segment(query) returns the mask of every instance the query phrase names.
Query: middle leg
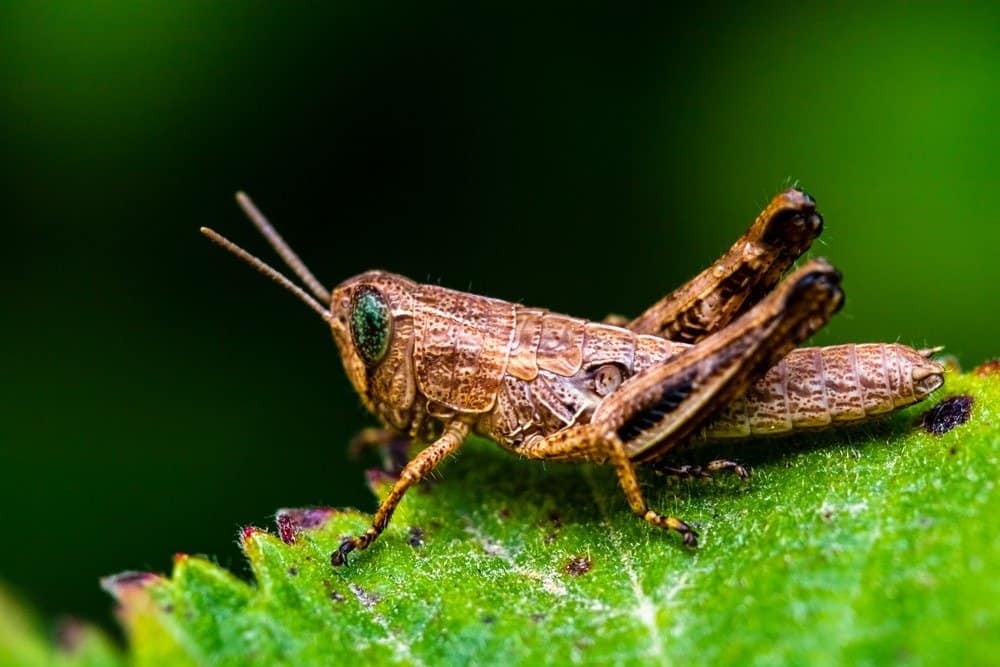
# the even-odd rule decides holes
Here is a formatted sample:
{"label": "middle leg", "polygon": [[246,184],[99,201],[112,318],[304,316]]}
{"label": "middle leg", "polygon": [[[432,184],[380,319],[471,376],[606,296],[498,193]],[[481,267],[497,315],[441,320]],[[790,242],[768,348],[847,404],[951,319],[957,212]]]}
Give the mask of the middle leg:
{"label": "middle leg", "polygon": [[621,441],[613,430],[602,431],[602,425],[590,423],[573,426],[544,438],[526,444],[517,452],[528,458],[551,460],[585,460],[597,463],[607,463],[614,466],[618,477],[619,484],[633,513],[654,526],[678,532],[686,546],[697,546],[697,532],[684,521],[676,517],[655,512],[648,507],[633,464],[630,460]]}
{"label": "middle leg", "polygon": [[734,323],[694,347],[659,366],[654,366],[631,378],[597,407],[589,422],[570,427],[524,445],[518,452],[530,458],[584,460],[615,465],[623,490],[634,513],[654,525],[680,532],[686,544],[696,544],[696,533],[681,520],[648,510],[636,477],[634,464],[656,460],[696,431],[793,348],[818,330],[843,303],[839,273],[824,261],[814,260],[791,275],[780,287]]}

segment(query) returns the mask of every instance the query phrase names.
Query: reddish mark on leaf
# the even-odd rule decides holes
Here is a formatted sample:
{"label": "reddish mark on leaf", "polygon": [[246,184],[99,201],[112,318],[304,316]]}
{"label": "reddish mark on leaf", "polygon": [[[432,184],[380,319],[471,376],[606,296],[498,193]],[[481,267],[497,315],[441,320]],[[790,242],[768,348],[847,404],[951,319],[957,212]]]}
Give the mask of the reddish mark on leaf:
{"label": "reddish mark on leaf", "polygon": [[105,577],[100,580],[100,584],[103,589],[118,599],[120,594],[128,590],[141,589],[156,580],[161,579],[160,575],[151,572],[143,571],[128,571]]}
{"label": "reddish mark on leaf", "polygon": [[190,556],[183,552],[175,552],[173,558],[173,562],[175,566],[186,560]]}
{"label": "reddish mark on leaf", "polygon": [[257,527],[252,525],[248,525],[243,528],[241,532],[241,539],[245,542],[252,538],[256,532],[267,532]]}
{"label": "reddish mark on leaf", "polygon": [[313,507],[309,508],[287,508],[279,510],[276,515],[276,520],[280,533],[283,525],[287,525],[294,534],[302,531],[321,527],[327,522],[329,518],[338,513],[336,509],[325,507]]}
{"label": "reddish mark on leaf", "polygon": [[154,573],[142,571],[127,571],[104,579],[115,586],[134,586],[143,585],[147,583],[158,576]]}
{"label": "reddish mark on leaf", "polygon": [[972,396],[964,395],[950,397],[942,401],[937,405],[925,412],[922,417],[922,426],[929,433],[936,435],[944,434],[969,420],[974,400]]}
{"label": "reddish mark on leaf", "polygon": [[566,573],[572,576],[581,576],[589,572],[592,568],[593,564],[590,558],[586,556],[576,556],[568,562],[564,569]]}
{"label": "reddish mark on leaf", "polygon": [[290,545],[296,543],[296,527],[290,515],[286,513],[279,512],[276,518],[276,522],[278,529],[280,539],[286,544]]}
{"label": "reddish mark on leaf", "polygon": [[55,637],[58,648],[62,651],[69,653],[75,652],[81,645],[85,637],[85,625],[79,620],[75,618],[69,617],[60,620],[56,629]]}
{"label": "reddish mark on leaf", "polygon": [[994,359],[990,359],[976,367],[973,371],[974,374],[978,376],[983,376],[1000,375],[1000,358],[996,358]]}

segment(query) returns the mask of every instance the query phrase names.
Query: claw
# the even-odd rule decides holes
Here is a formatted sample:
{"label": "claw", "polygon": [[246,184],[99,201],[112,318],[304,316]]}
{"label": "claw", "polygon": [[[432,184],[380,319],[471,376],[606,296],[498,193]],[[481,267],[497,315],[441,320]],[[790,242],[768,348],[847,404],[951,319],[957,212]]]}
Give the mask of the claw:
{"label": "claw", "polygon": [[338,550],[331,554],[331,563],[333,567],[345,566],[348,564],[347,555],[356,548],[355,538],[349,537],[343,540]]}
{"label": "claw", "polygon": [[738,462],[725,459],[718,459],[707,464],[707,469],[712,472],[727,471],[731,472],[737,476],[742,480],[746,480],[750,478],[750,473],[748,469]]}

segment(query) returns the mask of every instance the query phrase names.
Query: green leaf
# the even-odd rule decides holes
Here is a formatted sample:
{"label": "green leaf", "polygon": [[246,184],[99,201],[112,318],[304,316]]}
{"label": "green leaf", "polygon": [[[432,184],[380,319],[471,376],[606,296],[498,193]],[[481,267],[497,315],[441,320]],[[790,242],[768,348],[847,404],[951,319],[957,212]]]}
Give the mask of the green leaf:
{"label": "green leaf", "polygon": [[119,650],[99,631],[74,619],[63,619],[53,633],[56,641],[52,641],[37,618],[8,592],[0,586],[0,665],[14,665],[24,667],[35,665],[43,665],[55,667],[113,667],[124,663]]}
{"label": "green leaf", "polygon": [[[171,578],[135,573],[107,579],[104,584],[119,600],[136,664],[247,664],[328,665],[344,659],[358,664],[561,664],[569,660],[604,663],[911,664],[984,664],[996,658],[1000,628],[996,602],[1000,595],[1000,499],[996,486],[1000,448],[1000,374],[951,375],[935,403],[960,394],[973,397],[971,419],[940,436],[927,433],[919,418],[929,405],[916,407],[883,423],[794,439],[765,441],[726,450],[754,467],[750,483],[723,477],[708,483],[645,478],[651,506],[695,523],[702,537],[698,550],[682,548],[676,535],[655,530],[630,514],[611,468],[523,462],[486,442],[473,441],[433,479],[410,491],[383,537],[340,569],[331,567],[329,558],[344,536],[365,530],[370,516],[354,510],[294,510],[278,512],[278,534],[247,527],[240,537],[256,583],[246,584],[208,559],[178,555]],[[381,473],[369,473],[374,492],[383,497],[391,480]]]}

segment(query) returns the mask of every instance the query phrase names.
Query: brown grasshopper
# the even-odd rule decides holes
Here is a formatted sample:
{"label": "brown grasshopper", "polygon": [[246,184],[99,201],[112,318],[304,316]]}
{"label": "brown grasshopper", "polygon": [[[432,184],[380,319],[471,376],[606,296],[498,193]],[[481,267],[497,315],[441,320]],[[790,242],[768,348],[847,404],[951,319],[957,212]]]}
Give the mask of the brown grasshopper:
{"label": "brown grasshopper", "polygon": [[[793,188],[776,196],[741,238],[713,265],[629,323],[618,317],[599,323],[413,281],[391,273],[372,270],[349,279],[328,292],[243,193],[236,200],[269,243],[308,288],[312,296],[271,267],[210,229],[200,229],[205,235],[299,297],[329,324],[348,376],[366,407],[394,433],[430,443],[406,464],[365,534],[346,538],[330,560],[341,566],[351,551],[368,547],[384,530],[404,493],[460,447],[471,431],[487,437],[514,453],[532,459],[594,462],[613,465],[632,511],[653,525],[679,532],[685,545],[696,546],[697,534],[685,521],[649,510],[637,479],[635,465],[657,461],[686,442],[772,435],[858,422],[918,402],[943,384],[943,367],[929,358],[936,350],[916,350],[900,344],[856,344],[794,349],[827,322],[843,303],[840,274],[822,258],[809,261],[781,281],[781,276],[821,232],[823,222],[810,195]],[[699,475],[729,468],[744,477],[747,471],[732,461],[714,461],[703,467],[667,468],[678,474]]]}

